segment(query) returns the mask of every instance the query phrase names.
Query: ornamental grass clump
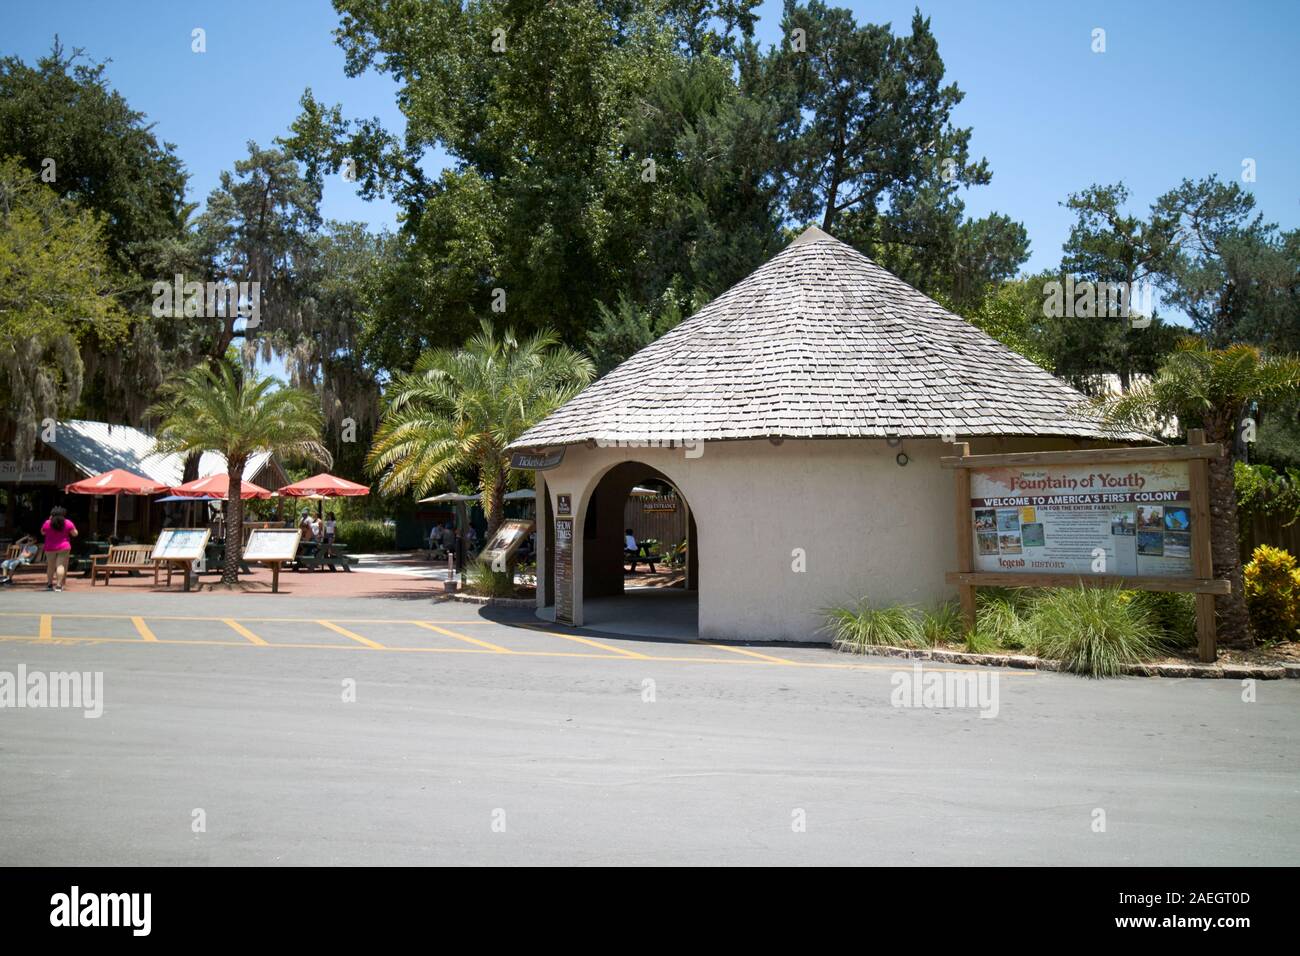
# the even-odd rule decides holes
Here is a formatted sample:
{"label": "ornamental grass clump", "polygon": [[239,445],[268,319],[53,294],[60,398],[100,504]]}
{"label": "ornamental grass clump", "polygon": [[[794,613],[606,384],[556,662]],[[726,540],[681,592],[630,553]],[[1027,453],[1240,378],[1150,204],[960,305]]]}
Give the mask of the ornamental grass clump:
{"label": "ornamental grass clump", "polygon": [[1093,677],[1114,676],[1122,672],[1123,665],[1140,663],[1158,656],[1162,649],[1161,631],[1145,605],[1133,599],[1133,595],[1114,588],[1080,586],[1076,588],[1061,588],[1044,592],[1035,600],[1028,624],[1032,635],[1031,649],[1038,657],[1060,661],[1066,670]]}
{"label": "ornamental grass clump", "polygon": [[890,646],[903,647],[921,647],[927,644],[915,608],[906,605],[872,606],[865,598],[853,607],[835,607],[824,612],[826,623],[822,630],[829,633],[834,647],[857,653],[866,653],[872,647]]}

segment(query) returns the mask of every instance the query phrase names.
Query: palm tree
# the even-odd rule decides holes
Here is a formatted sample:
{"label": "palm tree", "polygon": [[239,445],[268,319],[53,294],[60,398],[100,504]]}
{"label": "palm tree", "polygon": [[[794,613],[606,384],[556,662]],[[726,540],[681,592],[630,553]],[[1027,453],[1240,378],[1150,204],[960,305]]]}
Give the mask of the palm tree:
{"label": "palm tree", "polygon": [[543,330],[521,342],[510,329],[498,340],[489,321],[483,321],[480,332],[458,350],[438,349],[422,353],[412,372],[397,376],[388,389],[386,410],[366,462],[374,475],[382,475],[379,488],[387,493],[411,490],[420,496],[461,469],[476,468],[490,538],[502,520],[509,465],[507,445],[590,382],[594,376],[594,365],[585,355],[563,345],[551,330]]}
{"label": "palm tree", "polygon": [[1244,595],[1241,560],[1238,545],[1238,522],[1233,464],[1230,452],[1247,403],[1253,399],[1262,403],[1285,401],[1300,397],[1300,358],[1289,356],[1265,356],[1254,346],[1238,345],[1212,351],[1200,339],[1187,339],[1169,356],[1154,377],[1135,386],[1125,395],[1097,400],[1096,405],[1104,420],[1112,426],[1142,430],[1150,421],[1176,415],[1183,428],[1201,426],[1209,442],[1223,444],[1230,454],[1209,461],[1212,557],[1215,576],[1231,580],[1231,594],[1216,597],[1216,612],[1226,643],[1254,643]]}
{"label": "palm tree", "polygon": [[242,547],[243,506],[239,491],[246,462],[261,451],[308,458],[329,466],[332,459],[320,440],[322,419],[317,398],[306,392],[285,387],[272,378],[255,379],[241,375],[229,361],[217,361],[212,366],[196,366],[176,377],[164,387],[164,399],[150,410],[150,415],[161,420],[157,436],[159,452],[200,453],[208,449],[225,455],[229,485],[225,509],[227,531],[222,580],[223,585],[237,584],[237,573]]}

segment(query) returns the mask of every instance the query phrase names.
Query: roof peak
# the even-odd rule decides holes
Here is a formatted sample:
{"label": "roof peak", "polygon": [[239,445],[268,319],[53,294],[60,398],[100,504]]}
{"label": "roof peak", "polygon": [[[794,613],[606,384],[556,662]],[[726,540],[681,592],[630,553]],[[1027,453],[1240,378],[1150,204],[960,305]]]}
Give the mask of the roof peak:
{"label": "roof peak", "polygon": [[797,237],[793,241],[791,245],[798,245],[803,243],[821,240],[832,240],[835,238],[815,225],[810,225]]}

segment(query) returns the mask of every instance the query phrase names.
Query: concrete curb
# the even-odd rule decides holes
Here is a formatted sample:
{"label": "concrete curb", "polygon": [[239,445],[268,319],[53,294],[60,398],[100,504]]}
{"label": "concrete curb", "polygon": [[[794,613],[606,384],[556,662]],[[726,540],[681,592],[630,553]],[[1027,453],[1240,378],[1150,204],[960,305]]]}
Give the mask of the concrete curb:
{"label": "concrete curb", "polygon": [[[1275,665],[1219,664],[1188,663],[1159,663],[1122,665],[1122,675],[1163,678],[1246,679],[1274,680],[1279,679],[1300,679],[1300,663],[1287,663]],[[1061,662],[1027,655],[999,654],[982,654],[934,649],[910,648],[890,646],[873,646],[866,653],[870,656],[894,657],[947,663],[1027,669],[1054,672],[1064,671]],[[837,645],[837,649],[849,653],[856,653]]]}
{"label": "concrete curb", "polygon": [[437,595],[434,600],[451,600],[456,602],[506,608],[536,608],[536,598],[510,598],[488,597],[457,593],[453,593],[445,596]]}

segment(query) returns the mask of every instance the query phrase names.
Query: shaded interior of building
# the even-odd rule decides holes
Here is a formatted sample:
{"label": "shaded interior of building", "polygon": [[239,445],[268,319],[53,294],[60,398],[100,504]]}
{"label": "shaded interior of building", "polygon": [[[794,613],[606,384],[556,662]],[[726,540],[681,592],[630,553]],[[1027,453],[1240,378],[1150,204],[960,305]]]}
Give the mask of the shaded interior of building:
{"label": "shaded interior of building", "polygon": [[[590,497],[584,513],[582,549],[583,587],[583,626],[612,633],[662,638],[691,639],[698,637],[698,609],[699,577],[696,521],[685,497],[661,471],[640,462],[625,462],[606,472]],[[670,549],[685,542],[685,551],[679,566],[671,566],[661,559],[654,564],[654,573],[647,573],[650,566],[643,558],[637,564],[637,574],[628,573],[632,565],[624,545],[629,527],[639,523],[634,516],[653,492],[656,502],[673,500],[676,511],[674,524],[651,525],[666,529],[676,526],[678,541],[659,539],[654,549],[663,560]],[[554,621],[553,534],[547,536],[547,606],[541,616]],[[548,495],[545,518],[552,529],[554,517]]]}

